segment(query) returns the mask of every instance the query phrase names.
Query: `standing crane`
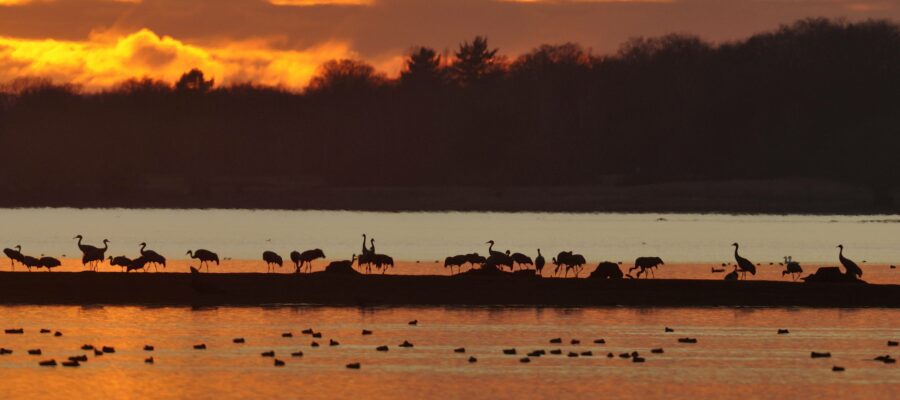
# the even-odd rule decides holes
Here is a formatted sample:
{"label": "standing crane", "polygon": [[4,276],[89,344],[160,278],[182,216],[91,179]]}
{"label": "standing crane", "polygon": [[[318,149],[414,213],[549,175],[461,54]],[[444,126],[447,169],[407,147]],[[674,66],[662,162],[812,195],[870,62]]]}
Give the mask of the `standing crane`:
{"label": "standing crane", "polygon": [[796,281],[803,272],[802,268],[799,262],[793,261],[791,256],[785,256],[784,259],[784,264],[786,265],[786,269],[782,272],[782,276],[789,274],[791,274],[794,281]]}
{"label": "standing crane", "polygon": [[274,272],[275,264],[279,267],[283,267],[283,258],[276,253],[272,251],[264,251],[262,255],[263,260],[267,263],[267,272]]}
{"label": "standing crane", "polygon": [[852,276],[853,278],[857,278],[863,276],[863,272],[859,266],[855,262],[843,256],[843,251],[844,245],[840,244],[836,247],[840,249],[839,254],[839,259],[841,263],[844,267],[846,271],[846,275]]}
{"label": "standing crane", "polygon": [[753,275],[757,274],[756,273],[756,268],[754,264],[746,258],[742,257],[738,254],[739,244],[736,242],[731,245],[735,247],[734,254],[737,266],[740,270],[742,279],[746,279],[746,273],[749,272]]}
{"label": "standing crane", "polygon": [[537,274],[540,275],[545,264],[545,260],[541,253],[541,251],[539,248],[537,249],[538,255],[535,259],[535,266]]}
{"label": "standing crane", "polygon": [[495,251],[492,249],[495,244],[494,240],[490,240],[486,242],[486,244],[490,244],[489,249],[489,257],[498,257],[502,258],[507,256],[505,253],[499,251]]}
{"label": "standing crane", "polygon": [[152,250],[145,250],[147,244],[143,241],[140,245],[140,251],[141,255],[147,264],[154,264],[155,271],[158,271],[158,265],[162,265],[165,269],[166,265],[166,260],[163,256],[156,252]]}
{"label": "standing crane", "polygon": [[96,270],[97,265],[101,262],[105,260],[105,252],[107,252],[109,240],[105,238],[103,241],[104,247],[100,248],[92,245],[82,244],[83,236],[79,234],[72,239],[78,239],[77,244],[83,255],[82,260],[84,267],[91,266],[91,270]]}
{"label": "standing crane", "polygon": [[209,270],[209,263],[214,261],[219,266],[219,258],[217,254],[205,249],[198,249],[195,251],[188,250],[186,254],[190,256],[191,258],[200,260],[200,269],[205,262],[208,272]]}
{"label": "standing crane", "polygon": [[5,248],[3,251],[6,256],[10,259],[11,269],[14,270],[14,266],[15,262],[19,262],[19,263],[24,265],[23,260],[23,255],[21,252],[21,245],[17,245],[12,248]]}

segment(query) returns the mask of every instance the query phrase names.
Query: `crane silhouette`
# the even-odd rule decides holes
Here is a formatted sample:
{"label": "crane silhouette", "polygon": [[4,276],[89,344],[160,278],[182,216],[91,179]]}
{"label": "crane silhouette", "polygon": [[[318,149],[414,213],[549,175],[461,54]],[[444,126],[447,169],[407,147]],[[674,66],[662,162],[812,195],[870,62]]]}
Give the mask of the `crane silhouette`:
{"label": "crane silhouette", "polygon": [[209,263],[214,261],[219,266],[219,258],[217,254],[208,250],[204,249],[198,249],[195,251],[188,250],[186,254],[190,256],[191,258],[200,260],[200,269],[205,262],[208,272],[209,270]]}
{"label": "crane silhouette", "polygon": [[362,243],[361,254],[364,255],[370,254],[374,254],[374,237],[373,239],[371,243],[372,243],[372,245],[373,249],[371,250],[366,247],[367,240],[367,236],[364,232],[364,234],[362,234],[363,239]]}
{"label": "crane silhouette", "polygon": [[155,271],[158,271],[158,265],[162,265],[165,269],[166,265],[166,260],[163,256],[152,250],[145,250],[147,244],[144,242],[140,243],[141,248],[140,249],[141,257],[149,264],[154,264]]}
{"label": "crane silhouette", "polygon": [[301,252],[293,251],[291,254],[291,259],[294,263],[296,268],[295,272],[299,273],[302,269],[303,265],[306,264],[308,273],[312,270],[311,263],[313,260],[326,257],[324,253],[321,249],[312,249]]}
{"label": "crane silhouette", "polygon": [[272,251],[264,251],[262,255],[263,260],[267,263],[267,272],[274,272],[275,265],[282,268],[283,262],[283,258],[276,253]]}
{"label": "crane silhouette", "polygon": [[542,270],[545,264],[545,260],[541,253],[541,251],[539,248],[537,249],[538,255],[534,260],[535,262],[535,268],[538,275],[542,275]]}
{"label": "crane silhouette", "polygon": [[794,281],[798,279],[800,274],[803,272],[802,268],[798,262],[792,260],[792,256],[785,256],[784,259],[784,264],[786,265],[786,269],[782,273],[783,276],[789,274],[791,274]]}
{"label": "crane silhouette", "polygon": [[494,240],[490,240],[486,242],[486,244],[490,244],[489,248],[489,252],[488,256],[497,258],[498,257],[502,259],[502,258],[507,257],[505,253],[499,251],[495,251],[492,249],[495,244]]}
{"label": "crane silhouette", "polygon": [[734,252],[734,256],[738,267],[741,271],[741,275],[742,279],[746,279],[746,273],[749,272],[754,276],[756,272],[756,267],[752,262],[745,258],[740,256],[738,253],[739,244],[736,242],[731,245],[735,248]]}
{"label": "crane silhouette", "polygon": [[345,260],[333,261],[326,266],[325,271],[328,272],[336,272],[345,273],[354,271],[352,266],[357,257],[355,253],[350,260]]}
{"label": "crane silhouette", "polygon": [[727,281],[735,281],[737,280],[739,276],[737,268],[739,267],[735,266],[733,271],[725,275],[724,280]]}
{"label": "crane silhouette", "polygon": [[295,266],[295,273],[299,273],[300,272],[300,268],[301,258],[300,260],[301,253],[295,250],[290,252],[290,258],[292,262]]}
{"label": "crane silhouette", "polygon": [[107,252],[109,240],[105,238],[103,241],[104,247],[100,248],[92,245],[82,244],[83,236],[79,234],[72,239],[78,239],[77,244],[83,255],[82,260],[83,266],[87,267],[90,266],[91,270],[95,271],[99,263],[105,260],[105,252]]}
{"label": "crane silhouette", "polygon": [[15,262],[19,262],[19,263],[24,265],[23,261],[23,255],[21,252],[21,245],[17,245],[12,248],[5,248],[3,251],[6,256],[10,259],[11,269],[14,270],[14,266]]}
{"label": "crane silhouette", "polygon": [[24,255],[23,256],[22,262],[29,272],[31,271],[31,268],[40,268],[40,260],[37,258],[32,256]]}
{"label": "crane silhouette", "polygon": [[532,259],[526,255],[517,252],[510,255],[515,265],[518,264],[522,267],[527,268],[526,265],[533,265]]}
{"label": "crane silhouette", "polygon": [[132,270],[133,261],[129,258],[125,256],[109,256],[108,260],[109,260],[111,266],[117,266],[121,267],[123,271],[127,272]]}
{"label": "crane silhouette", "polygon": [[861,269],[856,263],[849,259],[843,256],[843,251],[844,247],[841,243],[837,247],[840,249],[839,254],[839,260],[846,270],[846,274],[851,276],[855,278],[862,277],[863,273]]}
{"label": "crane silhouette", "polygon": [[38,261],[38,267],[43,267],[47,269],[49,273],[53,267],[54,268],[61,266],[61,261],[53,257],[47,256],[42,256]]}

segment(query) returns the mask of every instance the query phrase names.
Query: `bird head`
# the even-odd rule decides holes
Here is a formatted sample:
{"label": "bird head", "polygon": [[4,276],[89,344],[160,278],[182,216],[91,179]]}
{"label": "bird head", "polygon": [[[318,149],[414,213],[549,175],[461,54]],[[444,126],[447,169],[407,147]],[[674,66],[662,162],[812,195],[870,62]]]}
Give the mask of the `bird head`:
{"label": "bird head", "polygon": [[844,246],[841,244],[837,245],[839,246],[835,246],[838,248],[843,249]]}
{"label": "bird head", "polygon": [[490,240],[485,243],[487,244],[494,244],[494,241],[492,240]]}
{"label": "bird head", "polygon": [[21,252],[21,247],[22,249],[21,245],[15,245],[17,246],[13,247],[17,249],[17,251]]}
{"label": "bird head", "polygon": [[144,242],[142,242],[138,245],[141,246],[146,246],[146,243]]}
{"label": "bird head", "polygon": [[104,239],[103,242],[105,244],[109,243],[111,242],[107,239]]}
{"label": "bird head", "polygon": [[72,238],[75,239],[83,239],[82,235],[78,234],[80,235],[76,235],[75,237]]}
{"label": "bird head", "polygon": [[737,247],[739,246],[737,242],[736,242],[732,244],[732,246]]}
{"label": "bird head", "polygon": [[189,250],[184,254],[189,255],[191,255],[192,251],[193,250]]}

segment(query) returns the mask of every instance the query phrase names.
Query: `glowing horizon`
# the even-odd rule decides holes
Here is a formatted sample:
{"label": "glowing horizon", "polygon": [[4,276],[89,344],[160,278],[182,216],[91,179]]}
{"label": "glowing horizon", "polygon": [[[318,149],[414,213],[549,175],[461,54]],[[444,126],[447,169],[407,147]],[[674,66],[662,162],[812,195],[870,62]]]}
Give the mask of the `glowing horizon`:
{"label": "glowing horizon", "polygon": [[180,0],[0,0],[0,84],[27,77],[49,78],[55,82],[79,85],[90,92],[110,87],[128,79],[149,77],[172,83],[191,68],[199,68],[222,84],[249,82],[302,90],[321,64],[332,59],[353,58],[372,64],[379,71],[395,77],[401,68],[403,56],[414,46],[427,45],[442,54],[450,54],[459,43],[482,34],[505,55],[515,57],[543,44],[578,43],[595,54],[611,54],[631,38],[680,33],[695,34],[712,43],[739,39],[808,17],[860,20],[872,18],[900,20],[900,2],[881,0],[796,0],[788,2],[749,2],[738,0],[453,0],[199,0],[188,2]]}
{"label": "glowing horizon", "polygon": [[132,33],[119,35],[110,33],[95,34],[85,41],[63,41],[51,39],[34,40],[0,37],[0,82],[7,83],[23,77],[48,78],[54,82],[79,85],[89,92],[112,87],[129,79],[151,78],[174,84],[184,72],[197,67],[219,84],[250,83],[297,89],[305,87],[320,65],[329,60],[343,58],[356,58],[348,43],[328,42],[303,50],[277,50],[264,40],[248,41],[219,46],[202,46],[189,44],[172,37],[159,35],[146,28]]}

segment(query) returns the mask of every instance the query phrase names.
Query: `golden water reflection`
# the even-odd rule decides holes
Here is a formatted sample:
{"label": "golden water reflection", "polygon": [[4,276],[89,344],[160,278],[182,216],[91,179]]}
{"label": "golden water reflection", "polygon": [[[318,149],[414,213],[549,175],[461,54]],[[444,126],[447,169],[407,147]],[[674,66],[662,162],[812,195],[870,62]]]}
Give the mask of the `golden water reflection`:
{"label": "golden water reflection", "polygon": [[[868,360],[885,353],[900,358],[896,347],[886,347],[886,341],[900,339],[900,310],[874,309],[586,308],[345,308],[323,307],[227,308],[197,310],[186,308],[0,306],[0,327],[24,327],[25,335],[0,335],[0,347],[14,349],[14,354],[0,357],[0,399],[83,397],[98,398],[543,398],[833,398],[894,398],[900,386],[899,367]],[[94,358],[77,369],[37,367],[38,360],[84,354],[79,348],[83,343],[114,346],[118,352]],[[593,357],[542,356],[525,365],[518,360],[525,351],[556,348],[593,352]],[[605,354],[638,350],[648,361],[642,365]],[[323,333],[319,348],[310,347],[312,338],[299,332],[309,326]],[[288,365],[278,369],[259,353],[272,349]],[[810,359],[810,351],[830,351],[832,359]],[[40,327],[62,331],[63,337],[37,334]],[[698,337],[698,344],[677,344],[677,337]],[[518,348],[518,356],[502,355],[502,348]],[[408,350],[396,346],[405,339],[416,345]],[[361,370],[345,369],[349,362],[362,362]],[[26,355],[30,348],[42,348],[43,356]],[[831,372],[832,365],[846,366],[846,373]],[[246,345],[232,344],[234,337],[246,337]],[[553,337],[563,337],[561,346],[547,343]],[[149,354],[155,356],[154,366],[142,363]],[[375,352],[378,345],[390,345],[390,352]],[[191,347],[200,342],[209,346],[204,352]],[[665,354],[650,354],[650,348],[663,347]],[[789,335],[776,335],[777,328],[790,328]],[[149,343],[157,349],[150,354],[141,349]],[[289,352],[303,351],[303,358],[290,358]],[[466,355],[452,352],[455,347],[466,347]],[[359,334],[363,328],[375,331],[370,337]],[[591,343],[595,338],[605,338],[605,346]],[[675,327],[676,333],[663,333],[664,326]],[[471,354],[480,360],[472,365],[466,361]],[[569,345],[570,338],[580,338],[581,345]],[[340,346],[327,346],[329,338],[340,342]],[[281,338],[282,332],[293,332],[293,338]],[[413,319],[420,321],[416,327],[406,323]]]}

